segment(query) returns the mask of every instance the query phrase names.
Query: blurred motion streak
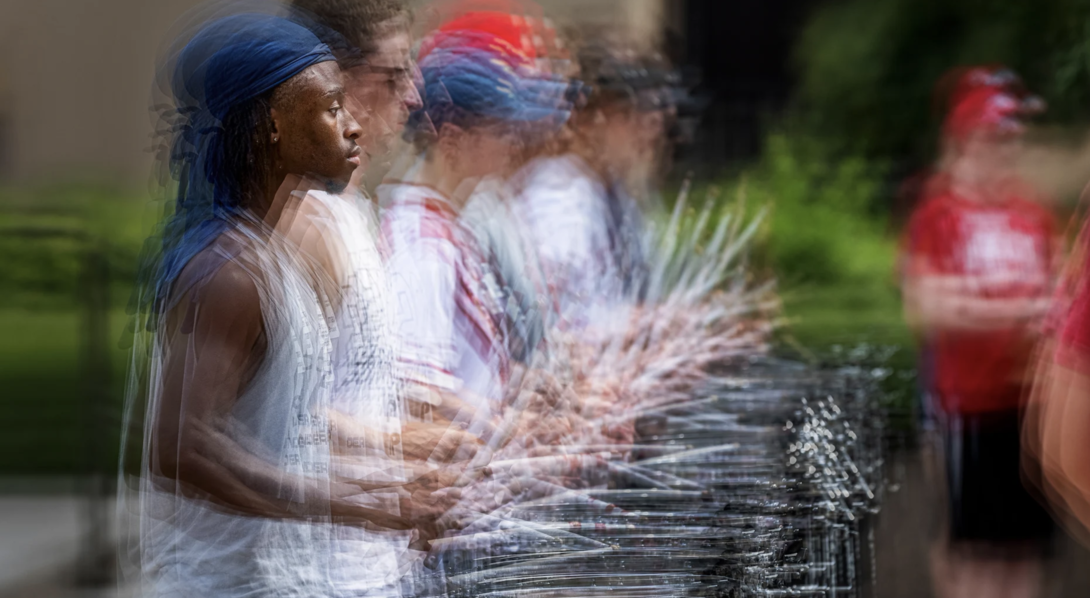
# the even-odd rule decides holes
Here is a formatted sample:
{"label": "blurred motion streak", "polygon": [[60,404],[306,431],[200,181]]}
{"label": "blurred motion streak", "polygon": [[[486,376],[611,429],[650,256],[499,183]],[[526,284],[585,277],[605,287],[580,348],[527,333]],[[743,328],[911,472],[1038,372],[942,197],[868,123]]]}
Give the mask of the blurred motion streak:
{"label": "blurred motion streak", "polygon": [[0,597],[81,595],[334,598],[516,596],[839,597],[1082,596],[1090,586],[1089,554],[1068,539],[1090,540],[1090,378],[1090,240],[1085,185],[1090,157],[1090,4],[1060,0],[1013,2],[874,0],[118,0],[89,4],[46,0],[0,6],[0,381],[8,398],[0,438]]}

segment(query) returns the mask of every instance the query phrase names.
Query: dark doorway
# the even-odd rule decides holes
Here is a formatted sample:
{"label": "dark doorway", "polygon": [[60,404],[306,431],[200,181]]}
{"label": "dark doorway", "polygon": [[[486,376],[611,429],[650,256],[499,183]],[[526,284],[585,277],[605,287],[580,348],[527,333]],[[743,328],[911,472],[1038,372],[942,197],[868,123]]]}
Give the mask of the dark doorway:
{"label": "dark doorway", "polygon": [[736,165],[759,155],[767,117],[781,113],[794,86],[795,74],[792,65],[792,50],[806,17],[819,0],[685,0],[684,29],[681,33],[682,63],[700,75],[699,92],[705,94],[710,102],[703,114],[694,145],[680,157],[688,166],[703,169]]}

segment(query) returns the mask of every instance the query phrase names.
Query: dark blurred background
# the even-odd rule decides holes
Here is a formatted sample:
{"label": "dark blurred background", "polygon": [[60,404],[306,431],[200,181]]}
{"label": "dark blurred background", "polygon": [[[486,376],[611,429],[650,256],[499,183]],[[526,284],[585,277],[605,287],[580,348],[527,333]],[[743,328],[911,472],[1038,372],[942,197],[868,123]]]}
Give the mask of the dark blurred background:
{"label": "dark blurred background", "polygon": [[[892,444],[890,479],[901,491],[892,495],[877,529],[878,596],[927,596],[926,533],[930,525],[918,459],[912,451],[913,348],[901,318],[894,268],[899,222],[912,200],[898,193],[902,181],[935,159],[939,116],[933,88],[941,75],[957,65],[1002,63],[1015,69],[1050,106],[1031,135],[1025,173],[1053,196],[1058,212],[1068,214],[1090,173],[1086,134],[1090,116],[1090,0],[539,0],[557,21],[613,25],[672,59],[705,102],[693,144],[679,149],[670,191],[684,173],[694,172],[696,194],[772,208],[759,241],[757,267],[778,275],[788,324],[781,336],[786,352],[815,361],[876,358],[887,372],[890,408],[902,439]],[[156,56],[178,16],[199,3],[192,0],[40,0],[0,4],[0,404],[0,596],[70,595],[73,580],[93,588],[109,581],[110,489],[116,470],[126,363],[126,310],[141,244],[163,208],[151,171],[151,83]],[[1056,571],[1065,596],[1088,596],[1085,554],[1070,549]]]}

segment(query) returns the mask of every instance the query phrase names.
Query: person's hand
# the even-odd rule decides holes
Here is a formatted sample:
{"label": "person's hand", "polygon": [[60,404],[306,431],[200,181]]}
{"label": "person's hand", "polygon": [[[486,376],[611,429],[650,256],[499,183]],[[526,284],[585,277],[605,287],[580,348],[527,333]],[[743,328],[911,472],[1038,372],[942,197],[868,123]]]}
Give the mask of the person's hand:
{"label": "person's hand", "polygon": [[331,489],[334,496],[330,504],[330,514],[344,524],[378,529],[405,531],[413,528],[413,522],[403,514],[399,515],[361,505],[351,499],[353,495],[360,494],[361,488],[356,484],[349,482],[333,482]]}
{"label": "person's hand", "polygon": [[1025,297],[1014,299],[1003,299],[988,303],[981,309],[978,317],[993,322],[999,327],[1014,326],[1031,329],[1042,325],[1051,305],[1050,298],[1046,297]]}
{"label": "person's hand", "polygon": [[470,472],[457,468],[445,468],[431,471],[415,478],[401,487],[399,491],[401,515],[411,522],[412,527],[417,533],[414,542],[422,546],[438,537],[455,523],[464,519],[460,517],[445,517],[462,502],[464,485],[469,482],[492,474],[487,468]]}
{"label": "person's hand", "polygon": [[635,440],[635,427],[632,419],[619,422],[607,423],[601,424],[600,431],[604,438],[617,444],[626,445],[633,444]]}
{"label": "person's hand", "polygon": [[1036,297],[1028,300],[1026,312],[1027,318],[1033,320],[1036,325],[1042,323],[1052,306],[1052,302],[1051,297]]}
{"label": "person's hand", "polygon": [[446,463],[468,461],[474,458],[483,446],[483,440],[465,431],[465,426],[458,423],[442,423],[410,422],[402,425],[401,438],[403,456],[408,459]]}
{"label": "person's hand", "polygon": [[437,520],[457,504],[460,497],[460,490],[447,483],[451,480],[442,480],[439,473],[422,476],[403,486],[399,492],[399,504],[401,515],[409,521],[414,532],[413,547],[420,550],[427,550],[430,541],[439,537],[443,531]]}
{"label": "person's hand", "polygon": [[545,414],[530,412],[524,413],[520,419],[518,437],[523,439],[527,446],[542,445],[558,445],[565,438],[570,436],[573,430],[572,421],[562,413],[553,412]]}

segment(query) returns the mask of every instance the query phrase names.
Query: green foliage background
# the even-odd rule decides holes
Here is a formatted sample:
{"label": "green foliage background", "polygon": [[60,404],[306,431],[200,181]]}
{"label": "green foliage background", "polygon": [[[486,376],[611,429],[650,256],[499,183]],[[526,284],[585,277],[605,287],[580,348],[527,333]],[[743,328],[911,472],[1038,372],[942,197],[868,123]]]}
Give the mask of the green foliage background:
{"label": "green foliage background", "polygon": [[[126,374],[127,354],[120,344],[128,321],[125,311],[135,274],[138,255],[154,218],[144,218],[150,205],[137,194],[122,192],[113,187],[87,184],[65,184],[0,189],[0,385],[4,415],[0,420],[0,475],[57,475],[84,471],[87,466],[86,453],[89,441],[102,442],[107,447],[115,447],[119,436],[122,392]],[[87,414],[87,380],[83,375],[80,352],[82,318],[80,277],[85,252],[91,244],[104,252],[108,266],[111,304],[107,337],[111,405],[103,406],[112,414],[104,423],[107,429],[90,429]],[[116,465],[116,449],[109,448],[102,457],[106,468]]]}
{"label": "green foliage background", "polygon": [[933,152],[940,112],[935,109],[934,85],[951,67],[997,63],[1007,65],[1021,74],[1029,88],[1049,101],[1048,121],[1067,124],[1086,121],[1090,115],[1090,0],[834,0],[815,11],[804,28],[794,53],[800,81],[796,99],[796,114],[807,130],[820,135],[832,145],[884,159],[925,161]]}

